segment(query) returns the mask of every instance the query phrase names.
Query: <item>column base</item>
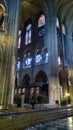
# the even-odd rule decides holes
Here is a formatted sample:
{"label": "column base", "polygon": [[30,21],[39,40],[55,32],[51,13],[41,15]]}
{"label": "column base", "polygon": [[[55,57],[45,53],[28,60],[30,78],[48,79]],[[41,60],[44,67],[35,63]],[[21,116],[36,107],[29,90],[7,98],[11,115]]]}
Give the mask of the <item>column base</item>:
{"label": "column base", "polygon": [[49,85],[49,103],[53,105],[57,103],[55,102],[59,102],[60,104],[60,87],[58,78],[50,78]]}
{"label": "column base", "polygon": [[4,109],[6,108],[2,105],[0,105],[0,110]]}

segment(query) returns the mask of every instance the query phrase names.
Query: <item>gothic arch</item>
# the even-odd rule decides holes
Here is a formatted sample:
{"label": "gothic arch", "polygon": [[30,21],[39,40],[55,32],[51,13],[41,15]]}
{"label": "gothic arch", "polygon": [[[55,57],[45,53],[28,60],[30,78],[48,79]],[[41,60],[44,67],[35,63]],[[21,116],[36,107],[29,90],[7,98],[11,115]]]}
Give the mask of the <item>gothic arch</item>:
{"label": "gothic arch", "polygon": [[38,82],[47,83],[48,79],[46,73],[44,71],[40,71],[36,74],[35,81]]}
{"label": "gothic arch", "polygon": [[41,103],[48,103],[49,99],[49,92],[47,80],[48,80],[47,76],[45,72],[41,70],[42,71],[39,71],[36,75],[35,79],[36,85],[36,94],[37,92],[38,102]]}
{"label": "gothic arch", "polygon": [[29,74],[27,74],[23,76],[22,81],[22,87],[27,87],[25,86],[29,85],[30,81],[30,77]]}

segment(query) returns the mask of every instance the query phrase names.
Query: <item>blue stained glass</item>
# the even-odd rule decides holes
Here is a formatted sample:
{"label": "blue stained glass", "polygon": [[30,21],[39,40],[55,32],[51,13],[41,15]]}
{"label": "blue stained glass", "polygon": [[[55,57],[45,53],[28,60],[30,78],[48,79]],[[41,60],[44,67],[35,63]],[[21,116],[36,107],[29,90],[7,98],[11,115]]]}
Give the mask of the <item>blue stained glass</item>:
{"label": "blue stained glass", "polygon": [[44,63],[48,63],[48,53],[46,53],[45,56]]}
{"label": "blue stained glass", "polygon": [[37,54],[35,57],[35,65],[38,65],[48,63],[48,61],[49,55],[47,51],[45,54]]}
{"label": "blue stained glass", "polygon": [[26,27],[26,31],[25,40],[25,45],[29,45],[27,44],[31,43],[31,24],[30,24]]}
{"label": "blue stained glass", "polygon": [[30,57],[26,57],[28,58],[24,58],[23,63],[23,68],[30,68],[32,65],[32,58]]}
{"label": "blue stained glass", "polygon": [[35,58],[35,65],[40,65],[42,62],[42,55],[41,54],[37,54]]}
{"label": "blue stained glass", "polygon": [[42,54],[42,63],[48,63],[49,53],[47,52],[44,54]]}
{"label": "blue stained glass", "polygon": [[16,71],[20,71],[21,62],[18,60],[16,64]]}

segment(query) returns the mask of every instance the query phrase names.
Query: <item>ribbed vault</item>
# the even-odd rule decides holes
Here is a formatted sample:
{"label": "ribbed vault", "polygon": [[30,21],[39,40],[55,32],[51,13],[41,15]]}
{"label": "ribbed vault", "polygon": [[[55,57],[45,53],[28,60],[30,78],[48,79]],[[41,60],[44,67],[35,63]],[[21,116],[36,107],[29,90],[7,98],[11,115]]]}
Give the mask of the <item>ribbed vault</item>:
{"label": "ribbed vault", "polygon": [[[21,18],[20,19],[20,24],[22,28],[24,24],[24,21],[25,23],[28,19],[32,18],[30,19],[33,19],[37,13],[41,10],[42,10],[42,5],[44,5],[39,2],[41,1],[37,2],[39,1],[35,1],[31,0],[33,1],[29,0],[21,0],[21,10],[20,14]],[[43,3],[43,2],[42,1],[42,3]]]}
{"label": "ribbed vault", "polygon": [[[39,0],[41,1],[37,0],[36,1],[32,0],[21,0],[21,12],[20,13],[22,14],[20,20],[21,25],[23,26],[23,23],[28,19],[35,16],[40,10],[44,10],[43,11],[48,8],[49,8],[49,10],[53,10],[53,6],[56,10],[57,11],[57,15],[61,18],[62,23],[63,21],[66,22],[66,21],[69,22],[69,26],[72,21],[73,13],[73,0],[54,0],[56,1],[52,0]],[[52,6],[52,9],[51,8]]]}
{"label": "ribbed vault", "polygon": [[[37,1],[31,0],[21,0],[21,9],[20,14],[21,18],[20,19],[20,24],[22,28],[24,24],[28,19],[32,18],[30,19],[32,19],[36,18],[37,14],[41,11],[46,12],[44,13],[49,12],[51,13],[51,9],[52,1],[50,0],[48,3],[48,0],[35,0]],[[49,10],[49,11],[48,12],[48,10]]]}
{"label": "ribbed vault", "polygon": [[57,0],[57,13],[60,18],[61,18],[61,22],[64,22],[68,28],[72,25],[73,21],[72,18],[73,20],[73,0],[59,0],[61,1]]}
{"label": "ribbed vault", "polygon": [[[56,11],[58,16],[60,17],[61,21],[66,23],[68,27],[69,26],[72,25],[73,20],[72,22],[73,14],[73,0],[48,0],[50,1],[46,0],[35,0],[37,1],[31,0],[19,0],[22,2],[20,2],[21,4],[20,9],[21,7],[20,12],[20,17],[21,15],[20,20],[20,25],[23,26],[23,25],[27,19],[34,18],[34,15],[35,17],[37,13],[42,10],[42,11],[46,11],[46,10],[49,12],[51,10],[53,10],[53,12],[55,8],[55,11]],[[6,0],[3,0],[4,3],[6,3]],[[2,12],[0,9],[0,13]],[[48,8],[48,10],[47,9]]]}

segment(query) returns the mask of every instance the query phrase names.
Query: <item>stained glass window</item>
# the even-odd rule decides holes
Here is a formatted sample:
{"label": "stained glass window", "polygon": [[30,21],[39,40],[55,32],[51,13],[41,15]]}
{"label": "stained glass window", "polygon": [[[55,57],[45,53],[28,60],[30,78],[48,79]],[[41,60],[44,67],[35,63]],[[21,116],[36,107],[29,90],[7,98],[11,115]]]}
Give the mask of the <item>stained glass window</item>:
{"label": "stained glass window", "polygon": [[38,27],[43,27],[41,26],[45,25],[45,16],[43,15],[42,14],[39,18],[38,23]]}
{"label": "stained glass window", "polygon": [[56,18],[56,27],[60,28],[59,27],[59,20],[60,19]]}
{"label": "stained glass window", "polygon": [[20,60],[17,60],[16,65],[16,71],[20,71],[20,68],[21,64]]}
{"label": "stained glass window", "polygon": [[21,44],[21,30],[19,30],[18,33],[18,50],[20,48]]}
{"label": "stained glass window", "polygon": [[42,55],[40,54],[36,54],[35,59],[35,65],[40,65],[42,62]]}
{"label": "stained glass window", "polygon": [[48,63],[48,52],[46,52],[46,54],[44,56],[44,63]]}
{"label": "stained glass window", "polygon": [[43,47],[42,50],[42,63],[48,63],[48,60],[50,56],[50,51],[48,52],[46,47]]}
{"label": "stained glass window", "polygon": [[41,14],[38,20],[38,36],[40,37],[44,35],[45,33],[45,27],[44,29],[45,25],[45,17],[42,13],[42,16]]}
{"label": "stained glass window", "polygon": [[25,56],[27,57],[24,57],[23,62],[23,66],[24,70],[26,68],[31,68],[32,64],[32,57],[30,56]]}
{"label": "stained glass window", "polygon": [[58,55],[58,65],[61,65],[61,59]]}
{"label": "stained glass window", "polygon": [[32,58],[27,58],[25,61],[25,66],[27,67],[31,67],[31,64]]}
{"label": "stained glass window", "polygon": [[27,45],[31,43],[31,24],[27,25],[26,29],[25,40],[25,45]]}
{"label": "stained glass window", "polygon": [[66,25],[62,24],[62,33],[65,34],[65,26]]}

